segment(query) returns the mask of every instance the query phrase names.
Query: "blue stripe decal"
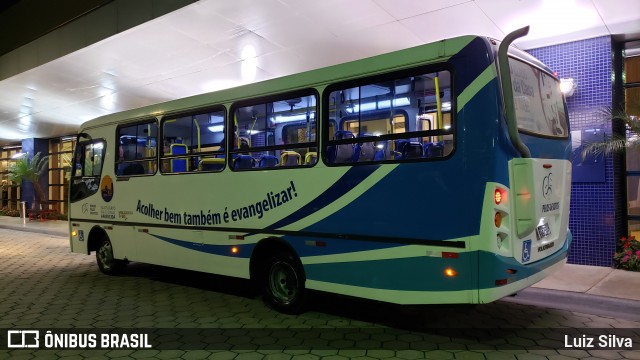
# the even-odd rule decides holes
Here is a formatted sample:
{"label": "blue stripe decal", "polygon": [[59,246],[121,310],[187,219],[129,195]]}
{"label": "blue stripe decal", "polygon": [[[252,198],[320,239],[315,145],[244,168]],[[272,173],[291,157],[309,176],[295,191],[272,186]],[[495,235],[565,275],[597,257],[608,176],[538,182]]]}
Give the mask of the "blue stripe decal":
{"label": "blue stripe decal", "polygon": [[[264,229],[277,229],[296,222],[316,212],[332,203],[350,191],[371,175],[374,171],[378,169],[380,165],[370,165],[368,166],[354,166],[346,172],[332,185],[322,193],[305,205],[293,213],[269,226]],[[248,233],[243,236],[249,236],[257,233]]]}
{"label": "blue stripe decal", "polygon": [[[333,239],[306,237],[288,236],[283,236],[282,239],[286,240],[295,250],[299,257],[317,256],[324,255],[331,255],[356,252],[383,249],[388,249],[407,245],[393,243],[366,241],[353,241],[341,239]],[[322,242],[324,246],[314,245]],[[310,242],[313,244],[306,244]]]}
{"label": "blue stripe decal", "polygon": [[[175,239],[153,234],[148,234],[158,239],[183,248],[205,253],[238,258],[250,258],[251,255],[256,244],[253,243],[249,244],[219,245],[205,244],[188,241],[184,241]],[[239,252],[232,254],[231,252],[231,247],[236,247]]]}
{"label": "blue stripe decal", "polygon": [[[312,280],[377,289],[408,291],[455,291],[472,289],[476,287],[472,282],[471,260],[477,259],[477,252],[461,253],[459,259],[447,259],[439,257],[432,257],[420,256],[408,258],[385,259],[381,260],[315,264],[309,264],[304,266],[306,278]],[[455,277],[445,277],[443,270],[449,266],[457,271],[459,275]]]}
{"label": "blue stripe decal", "polygon": [[[367,261],[333,262],[318,264],[309,264],[304,266],[307,279],[339,284],[343,284],[371,288],[407,291],[454,291],[474,289],[479,281],[479,289],[495,288],[495,280],[506,279],[510,282],[519,281],[541,271],[565,258],[573,237],[569,231],[564,245],[558,252],[533,264],[522,265],[512,258],[501,256],[484,251],[478,251],[459,253],[459,258],[455,259],[421,256]],[[242,258],[250,258],[256,244],[232,245],[210,245],[178,240],[153,234],[148,234],[158,239],[190,250],[223,256]],[[331,249],[331,253],[351,252],[367,250],[371,246],[380,246],[380,244],[334,240],[330,246],[319,248],[304,245],[299,237],[292,242],[299,249],[307,247],[307,251],[300,251],[300,256],[327,255],[326,250]],[[444,276],[443,269],[450,266],[458,272],[458,276],[451,278]],[[508,275],[507,269],[516,269],[516,274]],[[231,247],[238,247],[238,253],[231,254]],[[393,247],[391,243],[381,247]],[[480,267],[480,278],[476,273]],[[321,248],[321,253],[314,253]]]}
{"label": "blue stripe decal", "polygon": [[[291,236],[282,236],[281,238],[291,245],[295,250],[299,257],[340,254],[354,252],[391,248],[406,245],[401,245],[393,243],[372,242],[364,241],[349,241],[341,239],[333,239]],[[229,256],[247,258],[251,256],[255,243],[218,245],[204,244],[191,241],[185,241],[149,233],[153,237],[177,246],[195,251],[224,256]],[[317,242],[322,242],[326,246],[309,245],[306,241]],[[232,246],[238,248],[238,252],[232,255],[231,251]]]}
{"label": "blue stripe decal", "polygon": [[[534,263],[523,265],[517,262],[514,258],[501,256],[485,251],[476,251],[464,253],[459,253],[459,258],[455,259],[420,256],[408,258],[401,258],[366,261],[357,261],[334,263],[310,264],[304,266],[307,279],[332,283],[378,289],[384,289],[406,291],[458,291],[463,290],[496,288],[495,280],[506,279],[510,283],[525,279],[557,263],[565,258],[572,238],[568,232],[565,245],[553,255]],[[459,274],[455,277],[446,277],[443,270],[450,266]],[[515,274],[506,273],[508,269],[516,270]],[[480,268],[479,279],[477,275],[478,267]]]}

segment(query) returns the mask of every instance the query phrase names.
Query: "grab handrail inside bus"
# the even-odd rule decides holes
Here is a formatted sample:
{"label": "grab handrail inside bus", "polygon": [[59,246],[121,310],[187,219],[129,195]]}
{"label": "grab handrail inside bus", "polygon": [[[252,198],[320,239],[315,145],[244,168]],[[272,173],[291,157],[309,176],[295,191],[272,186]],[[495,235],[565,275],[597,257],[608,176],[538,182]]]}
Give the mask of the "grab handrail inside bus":
{"label": "grab handrail inside bus", "polygon": [[513,94],[511,77],[508,56],[508,49],[511,43],[516,39],[527,35],[529,31],[529,26],[527,26],[509,33],[500,44],[498,52],[499,68],[507,123],[509,136],[512,143],[525,159],[531,157],[530,149],[523,143],[519,135],[515,113],[514,98]]}

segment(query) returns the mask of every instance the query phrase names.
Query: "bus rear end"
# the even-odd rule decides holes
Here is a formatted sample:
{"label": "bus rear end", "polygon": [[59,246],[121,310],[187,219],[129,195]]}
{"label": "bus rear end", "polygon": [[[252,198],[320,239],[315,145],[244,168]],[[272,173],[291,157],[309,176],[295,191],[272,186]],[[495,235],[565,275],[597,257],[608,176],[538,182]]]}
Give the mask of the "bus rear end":
{"label": "bus rear end", "polygon": [[512,93],[504,93],[505,102],[510,101],[513,94],[514,120],[506,123],[517,136],[511,136],[515,156],[508,161],[508,184],[497,184],[487,189],[486,200],[493,216],[496,242],[493,250],[480,257],[481,275],[479,279],[479,303],[486,303],[514,293],[534,284],[557,270],[565,263],[572,237],[568,228],[571,184],[571,165],[570,161],[571,143],[568,116],[559,81],[544,65],[528,55],[511,49],[508,59]]}

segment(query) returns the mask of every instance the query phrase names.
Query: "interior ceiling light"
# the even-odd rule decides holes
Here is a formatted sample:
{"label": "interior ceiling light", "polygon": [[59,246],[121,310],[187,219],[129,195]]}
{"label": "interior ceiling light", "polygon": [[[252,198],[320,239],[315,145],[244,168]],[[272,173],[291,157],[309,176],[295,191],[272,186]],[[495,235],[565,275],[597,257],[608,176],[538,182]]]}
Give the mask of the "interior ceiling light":
{"label": "interior ceiling light", "polygon": [[248,82],[254,81],[256,76],[257,60],[256,56],[257,56],[255,48],[251,45],[247,45],[242,49],[241,56],[241,74],[243,81]]}

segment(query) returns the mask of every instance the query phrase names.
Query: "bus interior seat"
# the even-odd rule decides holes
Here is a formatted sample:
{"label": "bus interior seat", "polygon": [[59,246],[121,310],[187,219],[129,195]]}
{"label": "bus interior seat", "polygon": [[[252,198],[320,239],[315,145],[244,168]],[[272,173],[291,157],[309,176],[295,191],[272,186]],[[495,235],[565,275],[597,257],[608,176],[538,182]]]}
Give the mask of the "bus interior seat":
{"label": "bus interior seat", "polygon": [[258,167],[263,168],[268,168],[277,167],[279,162],[277,157],[273,155],[265,155],[260,158]]}
{"label": "bus interior seat", "polygon": [[375,143],[375,145],[376,149],[373,161],[381,161],[386,160],[386,156],[388,144],[388,141],[379,141]]}
{"label": "bus interior seat", "polygon": [[424,156],[428,158],[437,157],[442,157],[444,153],[444,145],[440,142],[433,143],[429,142],[428,142],[424,144]]}
{"label": "bus interior seat", "polygon": [[253,158],[249,155],[244,155],[242,154],[237,156],[234,160],[233,164],[233,168],[237,170],[238,169],[251,169],[253,166]]}
{"label": "bus interior seat", "polygon": [[439,142],[435,143],[433,148],[432,151],[432,156],[439,157],[443,157],[444,155],[444,145],[442,142]]}
{"label": "bus interior seat", "polygon": [[409,140],[405,139],[399,139],[394,141],[394,146],[395,150],[393,153],[395,159],[398,160],[403,158],[402,156],[404,147],[409,143]]}
{"label": "bus interior seat", "polygon": [[304,163],[306,165],[312,165],[316,163],[317,159],[317,152],[313,151],[310,151],[305,154],[305,158]]}
{"label": "bus interior seat", "polygon": [[404,147],[403,145],[401,158],[404,159],[408,159],[421,158],[423,155],[423,146],[418,142],[408,142]]}
{"label": "bus interior seat", "polygon": [[299,166],[300,164],[300,159],[301,157],[299,153],[294,151],[282,151],[280,165],[283,166]]}
{"label": "bus interior seat", "polygon": [[[171,167],[170,172],[185,172],[189,171],[189,166],[187,158],[180,158],[178,159],[171,159]],[[170,155],[184,155],[188,153],[188,146],[185,144],[181,144],[175,143],[170,145]]]}
{"label": "bus interior seat", "polygon": [[[375,159],[376,152],[376,148],[374,142],[366,142],[362,143],[355,144],[354,151],[354,161],[358,162],[367,161],[371,161]],[[362,134],[362,137],[366,137],[373,136],[373,134],[364,133],[366,134]]]}
{"label": "bus interior seat", "polygon": [[224,166],[224,159],[218,158],[203,158],[199,163],[197,168],[201,171],[215,171],[222,170]]}
{"label": "bus interior seat", "polygon": [[[353,161],[354,155],[354,144],[341,144],[333,146],[335,147],[334,153],[335,151],[334,163],[345,163]],[[334,140],[352,139],[355,138],[352,132],[347,130],[340,130],[335,132],[334,136]]]}

